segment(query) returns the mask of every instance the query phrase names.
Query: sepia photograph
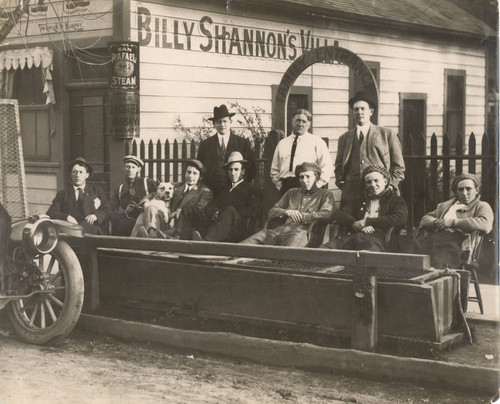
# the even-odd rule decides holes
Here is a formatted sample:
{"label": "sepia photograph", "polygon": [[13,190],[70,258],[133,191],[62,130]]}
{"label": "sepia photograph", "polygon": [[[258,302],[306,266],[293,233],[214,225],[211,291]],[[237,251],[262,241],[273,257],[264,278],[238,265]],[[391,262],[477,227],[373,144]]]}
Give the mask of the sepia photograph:
{"label": "sepia photograph", "polygon": [[0,0],[0,404],[271,403],[500,403],[500,306],[498,225],[499,0]]}

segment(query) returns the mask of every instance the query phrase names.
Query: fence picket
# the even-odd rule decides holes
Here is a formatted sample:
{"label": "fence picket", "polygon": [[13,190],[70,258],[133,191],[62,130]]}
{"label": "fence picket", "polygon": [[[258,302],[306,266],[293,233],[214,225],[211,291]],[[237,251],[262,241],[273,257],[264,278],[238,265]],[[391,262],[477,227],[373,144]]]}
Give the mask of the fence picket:
{"label": "fence picket", "polygon": [[165,142],[164,149],[165,170],[165,175],[163,180],[166,181],[170,181],[170,144],[168,140],[168,138]]}
{"label": "fence picket", "polygon": [[445,200],[449,199],[450,191],[450,151],[449,138],[446,132],[443,137],[442,153],[443,159],[443,197]]}
{"label": "fence picket", "polygon": [[[457,138],[456,137],[455,150],[456,156],[463,156],[463,142],[462,135],[459,131]],[[458,175],[463,173],[463,161],[461,158],[457,158],[456,160],[455,158],[455,175]]]}
{"label": "fence picket", "polygon": [[173,146],[173,177],[172,181],[175,182],[177,181],[178,176],[179,172],[178,167],[178,161],[179,155],[178,157],[179,151],[178,141],[174,139]]}
{"label": "fence picket", "polygon": [[[429,177],[430,175],[429,187],[430,185],[429,194],[430,192],[429,204],[432,206],[436,206],[439,197],[438,194],[438,160],[433,158],[430,162],[430,170]],[[437,137],[434,132],[431,137],[430,148],[430,156],[437,156]]]}
{"label": "fence picket", "polygon": [[158,161],[156,165],[156,177],[159,181],[163,181],[162,171],[164,171],[162,169],[165,163],[163,159],[162,158],[162,149],[160,140],[158,140],[156,144],[156,158],[162,161]]}
{"label": "fence picket", "polygon": [[[471,156],[476,155],[476,141],[475,134],[472,132],[469,138],[468,145],[468,155]],[[468,172],[474,174],[476,173],[476,159],[474,158],[469,158],[468,163]]]}

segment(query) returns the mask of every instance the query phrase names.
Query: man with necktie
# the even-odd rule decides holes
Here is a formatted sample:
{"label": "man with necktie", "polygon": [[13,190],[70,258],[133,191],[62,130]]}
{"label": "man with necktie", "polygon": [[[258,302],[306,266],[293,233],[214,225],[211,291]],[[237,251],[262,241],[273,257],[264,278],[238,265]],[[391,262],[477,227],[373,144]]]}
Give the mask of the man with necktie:
{"label": "man with necktie", "polygon": [[103,234],[104,232],[101,227],[110,211],[109,203],[102,189],[97,187],[92,187],[87,184],[87,180],[91,177],[93,170],[83,157],[78,157],[70,163],[71,184],[64,189],[58,192],[47,212],[48,216],[53,219],[65,220],[71,223],[82,225],[84,234]]}
{"label": "man with necktie", "polygon": [[292,117],[292,134],[279,142],[274,153],[270,173],[271,179],[282,196],[291,188],[297,188],[301,186],[299,181],[295,174],[295,168],[299,165],[305,162],[313,162],[319,165],[321,173],[316,185],[320,188],[328,184],[332,173],[332,163],[327,145],[324,140],[317,136],[312,135],[309,131],[312,120],[312,115],[308,110],[302,109],[295,111]]}
{"label": "man with necktie", "polygon": [[374,113],[376,106],[375,102],[365,92],[359,92],[349,100],[349,105],[354,115],[356,127],[342,134],[338,141],[337,154],[335,162],[335,183],[342,192],[340,207],[351,206],[355,209],[359,209],[363,200],[363,187],[361,174],[367,166],[383,166],[389,173],[390,177],[389,186],[395,194],[399,194],[399,184],[404,178],[405,166],[400,143],[398,136],[389,129],[372,124],[370,118]]}
{"label": "man with necktie", "polygon": [[212,121],[217,133],[199,143],[197,159],[204,164],[206,171],[203,180],[204,184],[213,191],[215,197],[228,185],[228,179],[226,170],[222,167],[229,155],[233,152],[240,152],[245,160],[248,162],[245,172],[245,180],[250,182],[254,178],[256,170],[255,165],[255,157],[249,141],[242,137],[232,133],[231,128],[232,118],[235,114],[228,111],[227,107],[224,104],[219,107],[214,107],[213,117],[208,119]]}
{"label": "man with necktie", "polygon": [[140,158],[133,155],[128,155],[123,157],[124,182],[115,189],[111,199],[111,206],[112,212],[108,218],[112,225],[111,230],[112,235],[119,236],[130,236],[132,230],[135,224],[137,218],[143,209],[138,204],[148,194],[156,191],[157,185],[157,181],[148,178],[144,178],[140,176],[144,163]]}

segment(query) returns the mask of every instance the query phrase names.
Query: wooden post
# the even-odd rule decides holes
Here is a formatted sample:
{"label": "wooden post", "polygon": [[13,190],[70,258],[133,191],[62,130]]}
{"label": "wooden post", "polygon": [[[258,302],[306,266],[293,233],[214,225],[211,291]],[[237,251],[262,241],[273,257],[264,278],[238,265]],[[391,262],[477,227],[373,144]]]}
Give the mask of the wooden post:
{"label": "wooden post", "polygon": [[97,256],[97,248],[94,246],[89,246],[84,241],[81,251],[81,256],[84,275],[85,289],[85,299],[84,303],[85,311],[91,313],[96,310],[100,303],[99,274]]}
{"label": "wooden post", "polygon": [[364,253],[358,252],[353,280],[353,323],[351,341],[351,348],[366,351],[375,351],[378,340],[377,315],[377,294],[376,269],[372,267],[366,267]]}

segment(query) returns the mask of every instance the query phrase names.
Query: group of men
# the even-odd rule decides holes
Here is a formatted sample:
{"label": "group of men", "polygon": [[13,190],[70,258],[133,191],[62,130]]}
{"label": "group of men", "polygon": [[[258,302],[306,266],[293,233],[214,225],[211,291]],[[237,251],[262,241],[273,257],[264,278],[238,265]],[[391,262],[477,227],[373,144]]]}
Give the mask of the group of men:
{"label": "group of men", "polygon": [[[70,163],[72,185],[57,194],[47,213],[51,217],[80,224],[86,233],[101,234],[111,229],[111,234],[122,236],[132,235],[201,241],[205,240],[305,247],[309,242],[308,228],[313,221],[335,222],[347,230],[344,235],[324,243],[321,248],[385,250],[384,240],[387,230],[405,225],[408,213],[405,201],[399,195],[399,184],[404,178],[404,162],[398,137],[390,130],[370,123],[377,104],[366,94],[361,91],[348,101],[357,126],[340,136],[334,166],[326,142],[309,132],[312,121],[311,113],[302,108],[292,115],[291,135],[281,140],[275,149],[270,175],[282,198],[268,211],[268,217],[274,224],[252,235],[253,224],[261,215],[259,192],[251,183],[256,173],[255,158],[250,141],[231,132],[232,114],[225,105],[214,107],[212,121],[217,133],[199,143],[197,158],[187,161],[183,182],[174,186],[170,199],[168,221],[153,220],[148,204],[156,190],[157,182],[140,176],[144,162],[136,156],[124,156],[124,182],[115,190],[109,203],[101,189],[87,186],[86,181],[92,174],[92,167],[81,157]],[[479,183],[473,175],[464,174],[453,179],[452,188],[455,196],[422,218],[421,225],[429,234],[411,245],[410,252],[431,253],[432,264],[440,266],[456,265],[457,252],[467,233],[477,230],[488,233],[492,229],[493,213],[489,205],[479,200]],[[341,190],[340,209],[336,210],[332,192],[327,188],[334,167],[336,186]],[[139,215],[148,216],[138,231],[136,222]]]}

